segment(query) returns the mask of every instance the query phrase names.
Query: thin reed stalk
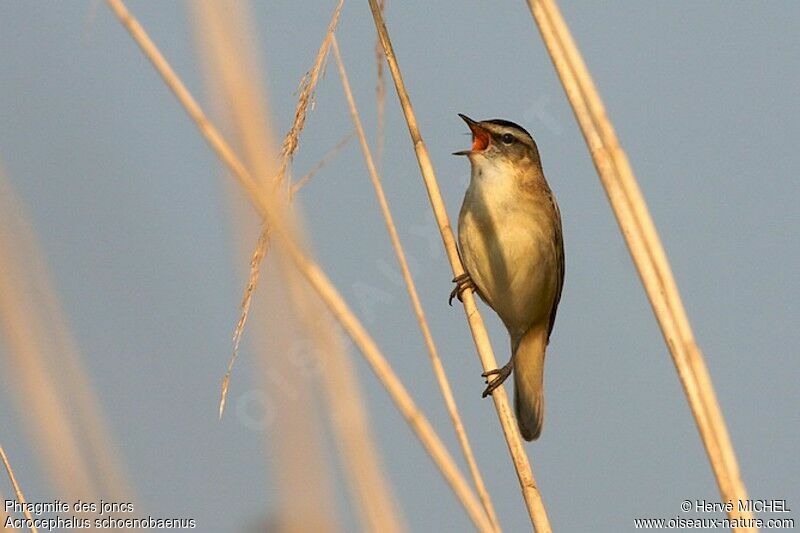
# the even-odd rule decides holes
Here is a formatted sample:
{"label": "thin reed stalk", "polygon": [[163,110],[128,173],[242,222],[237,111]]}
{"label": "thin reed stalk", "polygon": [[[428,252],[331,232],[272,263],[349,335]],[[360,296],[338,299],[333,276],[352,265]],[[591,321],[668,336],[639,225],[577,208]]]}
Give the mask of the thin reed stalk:
{"label": "thin reed stalk", "polygon": [[306,174],[292,183],[289,192],[289,196],[290,200],[326,165],[339,154],[339,153],[356,134],[355,130],[345,136],[327,152],[323,156]]}
{"label": "thin reed stalk", "polygon": [[[70,463],[70,438],[76,439],[75,450],[81,452],[77,469],[91,472],[97,491],[96,496],[103,495],[121,501],[130,501],[132,497],[124,466],[88,371],[68,325],[40,243],[26,210],[4,174],[0,171],[0,215],[3,219],[0,234],[0,263],[4,272],[0,274],[0,284],[11,283],[5,292],[23,299],[1,297],[0,324],[15,330],[8,330],[9,354],[12,363],[26,369],[15,376],[12,385],[28,392],[48,386],[41,402],[19,404],[20,410],[32,415],[25,418],[25,425],[34,432],[33,440],[42,443],[40,451],[46,451],[41,456],[47,463],[48,471],[57,472]],[[53,476],[59,483],[58,489],[66,495],[79,490],[82,477],[67,473]],[[65,431],[58,438],[40,439],[53,425]],[[50,418],[61,405],[71,407],[59,414],[64,423],[51,424]],[[48,409],[42,412],[32,412],[34,406]],[[22,329],[13,326],[19,319]]]}
{"label": "thin reed stalk", "polygon": [[[723,501],[747,500],[747,495],[721,411],[702,354],[697,346],[668,261],[651,216],[626,156],[620,145],[594,83],[556,3],[552,0],[528,0],[528,4],[550,55],[582,131],[616,217],[665,339],[697,425],[718,484]],[[732,518],[752,518],[752,513],[740,513],[736,505],[728,515]]]}
{"label": "thin reed stalk", "polygon": [[288,254],[296,266],[319,295],[366,358],[373,371],[390,394],[395,404],[438,467],[452,489],[456,494],[475,525],[481,531],[493,531],[493,527],[486,517],[479,501],[469,486],[456,464],[425,416],[418,408],[402,383],[396,376],[377,345],[352,312],[336,289],[321,269],[305,255],[295,243],[283,221],[273,213],[280,208],[268,203],[262,214],[273,226]]}
{"label": "thin reed stalk", "polygon": [[0,170],[0,319],[0,329],[7,344],[7,370],[4,374],[19,412],[24,414],[23,428],[28,431],[31,444],[60,497],[67,499],[97,499],[101,497],[118,501],[133,501],[132,492],[126,478],[125,469],[84,362],[68,327],[39,241],[27,214],[10,183]]}
{"label": "thin reed stalk", "polygon": [[[21,373],[34,380],[21,385],[28,392],[44,386],[52,387],[58,403],[69,408],[63,411],[74,435],[86,464],[80,468],[92,472],[92,478],[97,488],[96,495],[119,501],[132,501],[133,497],[126,470],[89,371],[72,333],[48,265],[47,257],[25,207],[6,176],[0,171],[0,213],[3,217],[0,233],[0,253],[2,269],[12,276],[13,289],[6,289],[24,295],[24,305],[20,300],[0,298],[11,306],[0,313],[21,314],[20,318],[29,329],[34,338],[24,341],[9,333],[10,349],[20,350],[16,357],[24,358],[36,374]],[[69,439],[65,434],[48,439],[46,461],[50,462],[48,469],[68,463],[69,454],[61,449],[60,443]],[[30,401],[20,405],[20,411],[27,414],[26,423],[44,425],[34,439],[39,441],[40,431],[48,432],[50,411],[34,413]],[[81,478],[70,474],[65,478],[74,491],[78,489],[73,483]],[[68,495],[66,485],[58,488]],[[16,375],[15,383],[25,380]],[[59,379],[50,381],[54,375]]]}
{"label": "thin reed stalk", "polygon": [[[278,448],[276,468],[281,478],[282,513],[291,516],[291,527],[308,526],[310,517],[324,515],[318,508],[331,499],[328,474],[317,480],[307,477],[327,474],[327,465],[319,463],[322,425],[312,408],[320,390],[324,395],[320,404],[331,423],[336,444],[345,466],[344,471],[365,531],[399,532],[403,530],[401,517],[382,467],[378,450],[370,428],[369,415],[346,347],[318,299],[314,299],[296,272],[284,267],[284,254],[277,253],[279,269],[271,269],[270,297],[277,301],[288,299],[295,310],[294,314],[269,306],[256,306],[253,316],[263,326],[256,329],[254,345],[271,376],[280,375],[282,389],[292,389],[291,399],[276,410],[274,425],[285,430],[269,433]],[[275,175],[275,153],[266,97],[255,55],[258,48],[254,32],[248,23],[247,3],[208,1],[191,3],[199,28],[198,42],[204,53],[207,79],[218,95],[219,106],[233,133],[254,176],[270,178]],[[274,345],[285,339],[287,325],[312,338],[314,348],[308,355],[317,360],[305,362],[305,353],[298,354],[296,341],[286,349]],[[317,163],[305,177],[291,185],[290,198],[355,135],[354,131],[345,137]],[[319,490],[322,481],[325,493],[316,490],[312,500],[302,494],[313,483]],[[235,217],[241,224],[247,211],[234,206]],[[315,518],[316,523],[332,522]],[[251,260],[251,280],[254,264]]]}
{"label": "thin reed stalk", "polygon": [[344,0],[339,0],[321,45],[316,56],[314,65],[301,82],[300,94],[293,123],[284,140],[281,150],[281,166],[276,180],[281,182],[299,144],[299,135],[304,127],[308,108],[313,96],[314,90],[321,74],[339,19]]}
{"label": "thin reed stalk", "polygon": [[[295,359],[302,326],[295,316],[265,302],[267,293],[278,301],[287,299],[286,278],[272,268],[263,274],[269,290],[261,293],[261,305],[250,306],[260,272],[259,268],[271,233],[263,224],[257,248],[258,258],[251,258],[245,304],[242,308],[258,326],[253,331],[252,350],[256,356],[257,381],[275,408],[270,410],[269,427],[282,430],[264,432],[267,456],[271,463],[278,492],[274,520],[282,531],[306,531],[335,532],[341,529],[337,515],[333,472],[327,456],[323,418],[318,407],[315,376],[299,367]],[[253,176],[262,177],[262,187],[272,187],[269,182],[276,173],[276,161],[267,94],[260,81],[262,77],[257,58],[256,32],[251,24],[250,2],[236,0],[202,0],[189,4],[206,81],[221,116]],[[255,217],[251,211],[243,208],[240,195],[229,194],[234,226],[240,229],[233,234],[239,250],[247,254],[251,245],[248,234]],[[237,327],[237,344],[243,327],[244,311]],[[279,385],[284,394],[269,394]],[[308,486],[315,486],[313,493],[309,493]]]}
{"label": "thin reed stalk", "polygon": [[417,289],[409,268],[403,247],[399,237],[387,199],[359,115],[337,41],[334,36],[332,47],[350,111],[360,142],[366,164],[390,238],[394,250],[397,258],[410,300],[428,352],[435,375],[476,488],[489,520],[498,531],[499,526],[494,508],[478,467],[454,398],[450,384],[444,369],[434,340],[418,295]]}
{"label": "thin reed stalk", "polygon": [[30,438],[56,490],[64,498],[89,498],[99,496],[97,482],[91,474],[92,466],[82,447],[82,435],[68,407],[72,404],[63,392],[62,383],[53,378],[64,374],[63,369],[54,370],[54,363],[49,355],[64,347],[52,344],[52,331],[35,296],[49,288],[39,284],[43,279],[35,279],[31,272],[36,273],[39,262],[30,260],[37,255],[33,232],[11,186],[0,171],[0,212],[3,218],[0,228],[0,328],[7,343],[7,372],[3,373],[20,413],[25,413],[25,428],[30,431]]}
{"label": "thin reed stalk", "polygon": [[274,230],[294,264],[314,289],[360,350],[383,386],[387,389],[395,404],[415,433],[476,526],[481,531],[492,531],[491,525],[486,518],[478,499],[470,488],[463,475],[425,416],[418,408],[374,341],[351,310],[324,272],[299,247],[284,219],[285,213],[283,205],[274,195],[272,190],[261,188],[236,154],[207,117],[191,94],[138,22],[130,13],[121,0],[106,0],[109,6],[196,124],[204,138],[220,159],[227,165],[236,179],[245,190],[260,215]]}
{"label": "thin reed stalk", "polygon": [[[406,120],[421,172],[449,261],[454,275],[459,276],[465,272],[459,256],[455,239],[427,149],[419,131],[408,93],[405,86],[377,0],[368,0],[377,31],[380,38]],[[510,407],[504,387],[500,385],[492,394],[495,406],[514,466],[516,470],[522,492],[531,521],[537,531],[541,533],[551,531],[548,517],[517,427],[516,421]],[[472,291],[464,291],[463,296],[463,305],[481,363],[485,371],[494,369],[498,366],[484,325],[476,306]]]}
{"label": "thin reed stalk", "polygon": [[[302,281],[287,275],[276,260],[281,254],[279,242],[275,242],[263,273],[263,285],[259,292],[252,317],[251,350],[255,356],[255,382],[259,387],[259,397],[264,399],[267,409],[262,424],[266,458],[271,462],[272,484],[277,493],[271,515],[282,533],[309,531],[331,533],[343,531],[334,463],[330,461],[330,445],[325,425],[328,405],[320,401],[319,391],[325,386],[319,374],[330,365],[321,356],[326,353],[310,349],[303,318],[292,312],[286,304],[294,299],[293,286]],[[233,212],[238,228],[250,227],[249,210]],[[245,251],[250,245],[250,240],[240,230],[238,250]]]}
{"label": "thin reed stalk", "polygon": [[363,399],[357,372],[343,342],[343,338],[316,296],[306,284],[299,283],[299,273],[293,269],[287,257],[278,250],[282,273],[287,280],[291,297],[290,301],[295,313],[311,337],[316,356],[321,356],[319,377],[322,382],[323,401],[327,408],[337,447],[343,461],[348,482],[364,531],[398,533],[406,530],[405,524],[392,492],[388,477],[384,473],[381,459],[372,432],[366,404]]}
{"label": "thin reed stalk", "polygon": [[[698,389],[723,457],[734,491],[742,501],[747,499],[747,493],[741,478],[734,450],[703,356],[696,343],[690,323],[664,249],[647,205],[624,150],[620,146],[613,127],[587,68],[556,3],[552,0],[545,0],[544,5],[561,41],[581,87],[581,91],[586,99],[602,138],[612,156],[619,174],[620,182],[631,205],[667,300],[670,310],[674,316],[680,336],[683,340],[689,361],[698,384]],[[746,517],[753,517],[748,511]]]}
{"label": "thin reed stalk", "polygon": [[[0,297],[4,307],[0,313],[10,324],[21,319],[32,338],[24,339],[9,330],[9,349],[18,351],[10,357],[30,369],[31,373],[22,372],[14,377],[14,386],[21,386],[26,393],[45,386],[52,387],[58,404],[70,407],[63,412],[85,460],[85,469],[90,470],[97,487],[97,496],[104,495],[117,501],[130,501],[132,497],[124,465],[87,367],[69,327],[41,244],[27,211],[6,176],[0,171],[0,217],[2,221],[0,232],[0,266],[5,273],[0,275],[3,280],[9,280],[13,286],[5,290],[9,294],[22,295],[23,301]],[[23,402],[18,408],[27,414],[25,426],[42,425],[33,440],[38,441],[42,431],[47,432],[52,411],[33,413],[31,402]],[[49,462],[48,469],[68,463],[68,454],[60,451],[59,440],[69,438],[64,434],[44,445],[49,451],[44,459]],[[75,489],[74,482],[81,478],[68,475],[65,480]]]}
{"label": "thin reed stalk", "polygon": [[[247,154],[255,154],[247,161],[256,172],[255,176],[262,180],[263,186],[282,186],[288,167],[299,145],[299,137],[304,127],[309,106],[312,100],[340,15],[344,0],[339,0],[315,59],[314,66],[302,77],[293,123],[282,144],[280,168],[270,182],[264,167],[265,158],[257,156],[263,152],[252,149],[252,142],[257,140],[258,130],[249,129],[244,131],[245,135],[243,139]],[[232,370],[236,360],[241,339],[248,316],[252,296],[258,283],[260,265],[268,251],[270,242],[270,228],[263,225],[255,248],[251,256],[249,279],[240,305],[241,314],[233,335],[233,350],[222,382],[219,407],[219,418],[223,415]],[[238,113],[240,122],[247,121],[253,110],[246,110],[242,113]],[[259,101],[251,98],[257,110],[261,108]],[[227,67],[227,71],[233,70]]]}
{"label": "thin reed stalk", "polygon": [[60,373],[63,390],[62,403],[70,406],[69,411],[74,417],[78,433],[81,437],[81,444],[96,480],[98,495],[110,501],[135,501],[135,494],[128,478],[128,472],[120,452],[118,441],[108,423],[106,414],[82,355],[69,328],[54,284],[42,253],[36,253],[37,257],[31,258],[29,270],[41,292],[43,300],[42,308],[46,322],[42,329],[47,328],[53,337],[55,347],[50,356],[56,375]]}
{"label": "thin reed stalk", "polygon": [[[385,57],[380,40],[376,35],[375,48],[376,72],[376,85],[375,89],[376,105],[376,167],[380,170],[383,157],[385,134],[385,114],[386,92],[386,81],[384,73],[384,67]],[[386,0],[378,0],[379,8],[382,13],[386,11]]]}
{"label": "thin reed stalk", "polygon": [[[17,481],[14,473],[7,456],[1,444],[0,447],[0,458],[2,461],[15,493],[16,499],[18,502],[24,505],[26,502],[24,495]],[[30,512],[27,508],[23,508],[23,512],[25,516],[30,522],[30,530],[34,533],[38,533],[38,530],[33,523],[33,518]]]}

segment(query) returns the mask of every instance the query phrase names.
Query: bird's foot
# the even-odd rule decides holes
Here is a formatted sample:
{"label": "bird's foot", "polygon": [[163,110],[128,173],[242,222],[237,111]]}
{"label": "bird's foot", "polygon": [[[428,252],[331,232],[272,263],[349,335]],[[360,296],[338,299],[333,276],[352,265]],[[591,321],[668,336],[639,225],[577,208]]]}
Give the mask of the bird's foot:
{"label": "bird's foot", "polygon": [[450,293],[448,301],[449,305],[452,306],[452,300],[457,297],[459,301],[463,302],[462,295],[464,291],[469,290],[475,291],[476,287],[469,274],[465,272],[452,280],[452,282],[456,283],[456,287]]}
{"label": "bird's foot", "polygon": [[[513,359],[502,367],[484,372],[481,376],[485,378],[488,385],[482,394],[483,398],[487,397],[509,377],[513,369]],[[493,376],[495,376],[490,382],[489,378]]]}

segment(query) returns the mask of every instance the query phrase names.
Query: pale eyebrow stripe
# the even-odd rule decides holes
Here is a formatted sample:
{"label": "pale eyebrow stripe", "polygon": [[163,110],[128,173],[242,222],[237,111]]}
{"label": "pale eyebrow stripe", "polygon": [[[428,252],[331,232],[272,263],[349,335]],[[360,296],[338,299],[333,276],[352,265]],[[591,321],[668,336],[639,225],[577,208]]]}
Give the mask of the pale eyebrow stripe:
{"label": "pale eyebrow stripe", "polygon": [[488,121],[487,124],[491,124],[493,128],[487,129],[493,138],[500,138],[505,133],[512,133],[516,139],[522,142],[527,146],[532,148],[536,146],[532,137],[523,130],[510,126],[502,126],[503,129],[494,129],[499,126]]}

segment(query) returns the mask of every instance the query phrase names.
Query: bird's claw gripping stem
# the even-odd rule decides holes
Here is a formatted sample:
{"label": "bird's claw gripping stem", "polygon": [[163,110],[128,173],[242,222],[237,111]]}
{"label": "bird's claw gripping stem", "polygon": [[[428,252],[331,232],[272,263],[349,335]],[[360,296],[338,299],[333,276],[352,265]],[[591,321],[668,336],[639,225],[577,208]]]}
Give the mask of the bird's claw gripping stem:
{"label": "bird's claw gripping stem", "polygon": [[[488,385],[482,394],[482,398],[484,398],[491,394],[498,387],[509,377],[513,369],[513,360],[510,360],[507,364],[502,367],[484,372],[481,376],[485,378]],[[490,382],[489,378],[492,376],[496,376]]]}
{"label": "bird's claw gripping stem", "polygon": [[452,300],[457,297],[459,301],[463,302],[462,295],[464,291],[469,290],[476,291],[476,286],[467,272],[453,278],[452,282],[456,283],[456,287],[450,293],[448,301],[449,305],[452,306]]}

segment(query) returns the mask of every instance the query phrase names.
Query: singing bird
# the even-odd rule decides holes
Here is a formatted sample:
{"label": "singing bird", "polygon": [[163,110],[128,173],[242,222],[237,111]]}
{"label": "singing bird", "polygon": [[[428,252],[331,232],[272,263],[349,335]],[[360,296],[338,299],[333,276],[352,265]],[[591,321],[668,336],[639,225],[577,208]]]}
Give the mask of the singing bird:
{"label": "singing bird", "polygon": [[536,142],[526,130],[513,122],[497,119],[478,122],[459,113],[472,132],[472,149],[453,154],[467,156],[471,164],[471,179],[464,198],[458,221],[459,250],[466,273],[454,279],[456,286],[450,296],[450,302],[466,290],[473,290],[497,313],[507,329],[511,340],[511,359],[503,367],[483,373],[487,383],[483,398],[492,393],[513,371],[514,377],[514,405],[521,435],[528,441],[537,439],[541,434],[544,410],[543,377],[546,348],[553,329],[564,280],[564,253],[560,212],[554,196],[544,176]]}

